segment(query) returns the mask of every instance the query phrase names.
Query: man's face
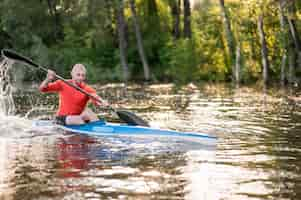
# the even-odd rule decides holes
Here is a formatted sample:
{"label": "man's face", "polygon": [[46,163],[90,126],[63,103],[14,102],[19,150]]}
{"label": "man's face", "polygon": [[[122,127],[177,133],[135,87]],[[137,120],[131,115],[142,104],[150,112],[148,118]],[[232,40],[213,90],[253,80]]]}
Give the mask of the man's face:
{"label": "man's face", "polygon": [[72,76],[72,80],[73,80],[77,83],[81,83],[81,82],[85,81],[86,75],[85,69],[84,71],[83,69],[79,67],[75,67],[72,71],[71,76]]}

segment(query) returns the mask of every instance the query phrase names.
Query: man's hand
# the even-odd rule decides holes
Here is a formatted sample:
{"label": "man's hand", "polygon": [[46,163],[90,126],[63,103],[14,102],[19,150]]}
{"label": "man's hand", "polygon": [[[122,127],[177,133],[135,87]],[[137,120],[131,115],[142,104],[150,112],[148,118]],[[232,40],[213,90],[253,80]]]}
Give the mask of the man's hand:
{"label": "man's hand", "polygon": [[56,73],[54,71],[50,70],[48,70],[47,73],[47,75],[44,81],[40,84],[39,89],[41,91],[45,90],[43,89],[46,88],[49,82],[53,81],[56,77]]}
{"label": "man's hand", "polygon": [[102,100],[102,106],[105,107],[109,107],[109,103],[105,100]]}
{"label": "man's hand", "polygon": [[93,99],[93,101],[96,106],[100,106],[107,107],[109,106],[108,102],[104,100],[96,94],[90,94],[96,99]]}
{"label": "man's hand", "polygon": [[49,71],[48,69],[47,74],[46,80],[50,82],[51,81],[55,79],[56,75],[56,73],[54,71],[50,70]]}

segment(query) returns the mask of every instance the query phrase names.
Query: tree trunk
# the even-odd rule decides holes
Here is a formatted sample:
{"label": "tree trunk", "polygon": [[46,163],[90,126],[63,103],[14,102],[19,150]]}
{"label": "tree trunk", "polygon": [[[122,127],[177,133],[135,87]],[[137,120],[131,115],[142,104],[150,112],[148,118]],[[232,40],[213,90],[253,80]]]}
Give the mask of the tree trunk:
{"label": "tree trunk", "polygon": [[192,33],[191,28],[191,15],[190,0],[184,0],[184,38],[191,38]]}
{"label": "tree trunk", "polygon": [[142,37],[139,24],[138,22],[135,5],[135,0],[130,0],[130,7],[132,14],[135,31],[136,38],[138,47],[139,54],[143,65],[144,73],[145,80],[148,81],[150,80],[150,72],[149,67],[146,56],[145,55],[143,44]]}
{"label": "tree trunk", "polygon": [[286,70],[287,56],[285,52],[282,57],[281,66],[281,73],[280,77],[281,85],[285,85],[286,75]]}
{"label": "tree trunk", "polygon": [[230,59],[230,63],[227,64],[230,65],[230,66],[232,70],[232,77],[233,81],[237,81],[235,79],[235,67],[234,60],[235,62],[235,57],[236,47],[235,49],[236,44],[233,32],[232,33],[230,21],[224,2],[224,0],[219,0],[220,10],[221,8],[221,13],[223,20],[224,30],[226,34],[227,42],[227,46],[229,54]]}
{"label": "tree trunk", "polygon": [[148,9],[149,15],[152,15],[156,17],[154,18],[158,18],[159,17],[158,13],[158,9],[157,5],[156,0],[147,0],[148,2],[147,1],[148,5]]}
{"label": "tree trunk", "polygon": [[298,64],[300,71],[301,69],[301,44],[299,34],[297,29],[296,24],[294,19],[297,18],[296,15],[296,6],[294,1],[292,1],[288,9],[289,9],[289,13],[288,22],[291,35],[291,36],[293,40],[294,44],[297,54],[297,66]]}
{"label": "tree trunk", "polygon": [[283,2],[281,1],[278,2],[279,10],[279,17],[281,33],[281,40],[283,52],[282,56],[281,67],[281,72],[280,77],[281,85],[285,85],[286,76],[286,72],[287,56],[288,41],[287,40],[286,22],[284,14]]}
{"label": "tree trunk", "polygon": [[172,1],[171,4],[171,9],[173,24],[172,31],[174,39],[179,39],[180,37],[180,18],[181,8],[180,10],[181,6],[180,6],[181,4],[181,0],[175,0],[177,1]]}
{"label": "tree trunk", "polygon": [[[115,39],[117,39],[118,38],[116,34],[116,32],[113,26],[114,23],[115,25],[114,19],[115,21],[115,17],[112,17],[112,15],[114,11],[114,2],[116,1],[109,0],[105,0],[104,3],[105,18],[104,28],[104,32],[105,32],[114,38],[114,43],[115,44],[117,45],[117,41]],[[107,20],[107,24],[106,22]]]}
{"label": "tree trunk", "polygon": [[57,10],[56,8],[57,4],[57,1],[55,0],[47,0],[50,15],[53,17],[54,21],[54,37],[56,41],[59,39],[64,39],[63,25],[62,25],[61,21],[60,14]]}
{"label": "tree trunk", "polygon": [[295,46],[297,51],[300,52],[301,47],[300,42],[299,35],[298,37],[298,32],[297,32],[295,23],[293,19],[288,18],[288,21],[291,35],[293,39],[294,43]]}
{"label": "tree trunk", "polygon": [[296,26],[294,20],[288,18],[288,20],[291,36],[293,40],[294,44],[297,54],[297,58],[299,69],[301,69],[301,48],[300,39],[298,35],[298,30],[297,32]]}
{"label": "tree trunk", "polygon": [[258,18],[258,30],[260,38],[261,48],[262,63],[263,67],[263,80],[265,84],[268,82],[269,65],[268,54],[268,50],[266,41],[265,37],[265,33],[263,27],[263,15],[260,15]]}
{"label": "tree trunk", "polygon": [[235,72],[235,81],[238,85],[240,81],[241,62],[241,51],[240,46],[238,43],[236,50],[236,57]]}
{"label": "tree trunk", "polygon": [[289,55],[289,67],[288,78],[288,82],[289,84],[293,84],[295,81],[295,74],[296,58],[296,53],[293,48],[290,48]]}
{"label": "tree trunk", "polygon": [[125,35],[125,25],[124,8],[124,4],[123,0],[121,0],[117,10],[117,19],[119,44],[120,56],[120,60],[123,71],[123,78],[125,82],[127,82],[129,78],[129,72],[127,60],[127,50],[126,52],[127,43]]}
{"label": "tree trunk", "polygon": [[147,0],[147,13],[144,19],[148,21],[148,25],[150,26],[153,31],[154,32],[159,33],[161,32],[160,19],[158,8],[158,6],[156,2],[156,0]]}

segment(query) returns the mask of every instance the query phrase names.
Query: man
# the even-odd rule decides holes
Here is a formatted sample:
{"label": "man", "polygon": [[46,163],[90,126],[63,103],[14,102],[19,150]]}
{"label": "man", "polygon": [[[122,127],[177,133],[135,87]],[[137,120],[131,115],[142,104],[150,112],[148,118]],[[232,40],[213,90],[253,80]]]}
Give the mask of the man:
{"label": "man", "polygon": [[59,95],[59,108],[56,115],[56,119],[57,123],[65,125],[79,125],[88,122],[98,121],[97,115],[90,109],[86,107],[88,101],[91,99],[94,104],[98,106],[102,105],[105,106],[109,105],[101,98],[97,95],[95,90],[89,86],[84,82],[86,77],[86,69],[84,65],[80,64],[75,64],[72,69],[71,74],[72,80],[66,80],[70,83],[79,87],[100,101],[97,101],[79,91],[65,83],[61,80],[57,80],[54,82],[52,82],[56,76],[55,72],[49,69],[45,80],[41,84],[39,88],[41,92],[57,92]]}

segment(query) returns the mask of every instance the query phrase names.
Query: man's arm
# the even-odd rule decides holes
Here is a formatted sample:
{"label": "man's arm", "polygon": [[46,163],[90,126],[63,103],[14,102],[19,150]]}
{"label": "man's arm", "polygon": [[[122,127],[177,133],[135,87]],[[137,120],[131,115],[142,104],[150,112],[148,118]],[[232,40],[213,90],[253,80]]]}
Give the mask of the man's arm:
{"label": "man's arm", "polygon": [[90,99],[94,105],[98,106],[102,106],[107,107],[109,106],[108,102],[104,100],[99,96],[97,95],[96,90],[87,85],[86,84],[84,90],[90,94],[90,95],[94,97],[95,98],[91,98],[90,96]]}
{"label": "man's arm", "polygon": [[39,89],[40,91],[44,91],[48,86],[48,84],[54,80],[56,75],[56,73],[54,71],[50,70],[49,69],[46,77],[44,81],[40,84]]}

